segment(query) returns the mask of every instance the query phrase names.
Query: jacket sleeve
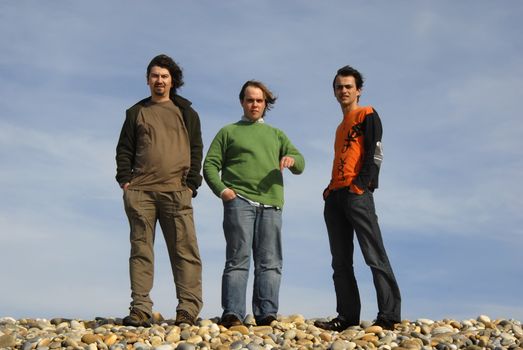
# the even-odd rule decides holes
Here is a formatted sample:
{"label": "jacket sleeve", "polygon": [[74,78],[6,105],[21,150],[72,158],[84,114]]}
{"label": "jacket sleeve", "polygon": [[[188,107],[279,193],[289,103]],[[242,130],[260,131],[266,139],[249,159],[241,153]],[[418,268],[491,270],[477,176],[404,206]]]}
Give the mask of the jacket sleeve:
{"label": "jacket sleeve", "polygon": [[201,186],[202,180],[201,172],[203,153],[203,145],[200,120],[199,116],[193,108],[188,106],[183,113],[190,142],[190,153],[191,163],[186,182],[188,187],[192,190],[194,198],[197,194],[197,189]]}
{"label": "jacket sleeve", "polygon": [[132,177],[132,172],[135,154],[135,124],[129,110],[126,113],[126,118],[122,127],[116,150],[116,163],[117,167],[116,174],[116,180],[120,185],[120,186],[130,181]]}
{"label": "jacket sleeve", "polygon": [[372,191],[379,186],[378,185],[379,171],[383,157],[381,144],[382,134],[382,126],[380,118],[377,112],[373,109],[373,113],[369,114],[365,118],[363,127],[364,137],[364,157],[362,166],[358,175],[353,182],[359,189]]}
{"label": "jacket sleeve", "polygon": [[216,196],[220,197],[221,192],[227,187],[221,179],[220,172],[222,171],[224,163],[224,159],[226,152],[226,143],[224,130],[222,129],[217,134],[211,143],[204,162],[203,169],[203,175],[207,184]]}

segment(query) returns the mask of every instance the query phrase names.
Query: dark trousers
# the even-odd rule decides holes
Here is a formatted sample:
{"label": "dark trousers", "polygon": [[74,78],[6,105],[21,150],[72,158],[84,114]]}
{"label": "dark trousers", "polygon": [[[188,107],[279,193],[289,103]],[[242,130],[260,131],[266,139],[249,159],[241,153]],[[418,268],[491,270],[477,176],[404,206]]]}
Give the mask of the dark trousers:
{"label": "dark trousers", "polygon": [[353,324],[359,324],[361,305],[359,292],[353,266],[354,236],[355,232],[366,263],[371,269],[377,296],[378,310],[378,318],[395,322],[401,321],[401,299],[400,292],[385,250],[375,210],[372,192],[367,191],[361,195],[355,194],[344,188],[331,193],[325,201],[324,216],[328,232],[332,259],[333,277],[337,301],[337,310],[339,317]]}

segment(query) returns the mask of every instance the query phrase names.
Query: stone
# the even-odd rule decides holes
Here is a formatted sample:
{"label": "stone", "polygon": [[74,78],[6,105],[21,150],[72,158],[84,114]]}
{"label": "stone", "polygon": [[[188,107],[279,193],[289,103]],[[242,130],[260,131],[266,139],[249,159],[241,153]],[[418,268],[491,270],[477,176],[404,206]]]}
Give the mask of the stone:
{"label": "stone", "polygon": [[425,325],[430,326],[434,324],[434,321],[433,320],[424,318],[421,318],[416,321],[416,322],[422,325]]}
{"label": "stone", "polygon": [[263,348],[263,347],[256,343],[252,342],[248,344],[247,344],[246,348],[249,350],[262,350]]}
{"label": "stone", "polygon": [[187,343],[185,342],[180,342],[176,348],[176,350],[196,350],[196,348],[194,344]]}
{"label": "stone", "polygon": [[333,339],[332,338],[331,334],[326,332],[323,332],[319,334],[319,338],[323,341],[325,342],[329,342]]}
{"label": "stone", "polygon": [[408,339],[401,342],[400,347],[411,350],[421,350],[423,344],[421,341],[417,341],[417,339]]}
{"label": "stone", "polygon": [[165,339],[167,342],[172,343],[177,343],[181,339],[179,327],[174,327],[167,335]]}
{"label": "stone", "polygon": [[245,318],[243,322],[246,325],[252,325],[252,326],[256,325],[256,322],[254,316],[252,314],[248,314]]}
{"label": "stone", "polygon": [[203,319],[198,322],[200,327],[210,327],[213,323],[213,321],[209,319]]}
{"label": "stone", "polygon": [[479,317],[478,315],[477,321],[482,323],[484,324],[491,323],[491,319],[488,316],[484,315],[480,315]]}
{"label": "stone", "polygon": [[16,339],[13,335],[7,334],[3,334],[5,335],[0,336],[0,348],[4,348],[15,347],[16,343]]}
{"label": "stone", "polygon": [[307,320],[300,315],[280,316],[272,326],[247,325],[231,329],[227,329],[215,323],[219,318],[199,320],[198,325],[188,325],[176,326],[168,320],[160,324],[155,324],[150,327],[124,327],[118,319],[98,317],[94,320],[69,320],[61,318],[55,318],[50,321],[43,319],[24,319],[0,318],[0,348],[8,348],[26,350],[56,350],[63,347],[69,350],[217,350],[269,350],[273,349],[298,350],[325,350],[329,349],[368,350],[522,350],[522,337],[521,322],[507,318],[492,320],[487,316],[481,316],[476,319],[461,321],[450,319],[435,321],[420,318],[413,322],[404,319],[393,331],[383,330],[363,320],[360,326],[355,326],[341,332],[327,331],[313,326],[315,319]]}
{"label": "stone", "polygon": [[307,348],[313,345],[313,342],[311,340],[303,338],[304,339],[298,339],[296,342],[297,345],[302,346]]}
{"label": "stone", "polygon": [[76,320],[72,320],[70,323],[72,329],[75,330],[85,330],[85,328],[84,324]]}
{"label": "stone", "polygon": [[165,320],[161,313],[157,312],[153,312],[152,314],[153,322],[157,324],[159,324],[165,321]]}
{"label": "stone", "polygon": [[186,340],[192,336],[190,335],[192,335],[190,330],[188,329],[183,329],[180,334],[180,338],[183,340]]}
{"label": "stone", "polygon": [[255,326],[251,328],[251,330],[252,332],[257,335],[266,335],[273,332],[273,328],[270,326]]}
{"label": "stone", "polygon": [[90,344],[95,343],[102,340],[100,336],[95,334],[87,333],[88,334],[84,334],[81,339],[82,342],[89,345]]}
{"label": "stone", "polygon": [[167,344],[164,344],[160,345],[154,348],[154,350],[172,350],[176,349],[171,345]]}
{"label": "stone", "polygon": [[163,338],[157,335],[153,335],[155,336],[150,337],[150,342],[151,346],[156,348],[157,347],[163,343]]}
{"label": "stone", "polygon": [[296,336],[296,331],[294,329],[290,329],[284,332],[284,338],[287,339],[294,339]]}
{"label": "stone", "polygon": [[454,330],[452,327],[448,326],[440,326],[433,329],[432,330],[431,334],[434,336],[435,335],[448,333],[452,333]]}
{"label": "stone", "polygon": [[354,350],[356,347],[357,346],[356,343],[350,341],[348,342],[347,343],[345,349],[348,350]]}
{"label": "stone", "polygon": [[197,335],[192,335],[194,336],[190,336],[186,341],[188,342],[186,343],[197,344],[203,341],[203,338],[201,336]]}
{"label": "stone", "polygon": [[115,344],[118,338],[116,334],[112,333],[111,333],[104,336],[103,341],[106,345],[110,347],[111,346]]}
{"label": "stone", "polygon": [[143,342],[137,342],[133,344],[133,348],[136,350],[150,350],[151,348],[151,346]]}
{"label": "stone", "polygon": [[249,330],[246,326],[242,325],[237,325],[239,326],[234,326],[229,328],[230,331],[234,332],[238,332],[245,335],[249,334]]}
{"label": "stone", "polygon": [[345,350],[346,348],[346,342],[341,340],[337,340],[333,342],[330,347],[331,350]]}
{"label": "stone", "polygon": [[243,348],[244,347],[244,343],[241,341],[237,341],[233,342],[230,346],[230,349],[233,350],[239,350]]}
{"label": "stone", "polygon": [[501,333],[500,337],[502,338],[501,343],[501,345],[506,346],[508,346],[516,343],[517,339],[512,335],[508,333]]}

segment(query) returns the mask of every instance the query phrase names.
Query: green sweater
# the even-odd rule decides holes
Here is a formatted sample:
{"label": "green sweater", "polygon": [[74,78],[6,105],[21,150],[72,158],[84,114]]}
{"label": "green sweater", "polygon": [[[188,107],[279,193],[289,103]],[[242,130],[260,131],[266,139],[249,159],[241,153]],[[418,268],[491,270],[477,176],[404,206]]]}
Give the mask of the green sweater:
{"label": "green sweater", "polygon": [[283,178],[279,165],[280,159],[285,156],[293,157],[295,161],[294,166],[288,169],[294,174],[299,174],[303,172],[305,165],[304,158],[282,131],[266,124],[246,121],[240,121],[224,127],[218,132],[211,144],[205,159],[203,169],[204,178],[211,189],[218,197],[225,188],[230,188],[245,198],[264,204],[282,208],[284,203]]}

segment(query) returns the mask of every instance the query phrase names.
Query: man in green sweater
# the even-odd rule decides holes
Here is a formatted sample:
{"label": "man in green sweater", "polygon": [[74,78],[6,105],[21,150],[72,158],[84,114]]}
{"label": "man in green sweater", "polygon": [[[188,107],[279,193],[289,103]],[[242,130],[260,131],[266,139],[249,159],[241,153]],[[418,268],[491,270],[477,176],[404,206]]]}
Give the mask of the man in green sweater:
{"label": "man in green sweater", "polygon": [[224,207],[223,229],[226,241],[226,261],[222,279],[222,306],[224,310],[220,323],[227,328],[237,325],[241,325],[246,313],[246,292],[252,247],[254,265],[254,284],[252,307],[257,325],[269,325],[276,320],[282,267],[282,251],[281,236],[282,208],[284,203],[283,184],[283,171],[286,167],[295,175],[303,172],[305,164],[304,158],[283,132],[264,123],[265,112],[274,105],[276,98],[263,83],[251,80],[244,84],[239,95],[244,114],[240,121],[223,127],[218,133],[211,144],[204,162],[203,171],[205,180],[214,193],[222,199]]}

